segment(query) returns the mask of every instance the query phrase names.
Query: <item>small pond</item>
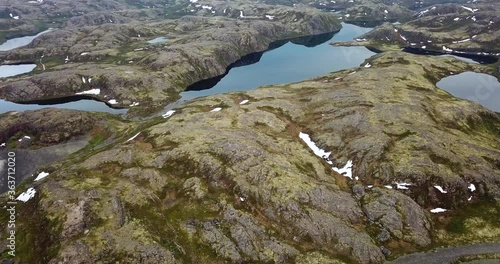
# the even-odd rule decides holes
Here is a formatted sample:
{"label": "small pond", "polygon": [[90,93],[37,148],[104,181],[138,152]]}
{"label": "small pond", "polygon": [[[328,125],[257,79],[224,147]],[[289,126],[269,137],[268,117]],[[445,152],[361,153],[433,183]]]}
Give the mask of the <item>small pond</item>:
{"label": "small pond", "polygon": [[36,68],[36,64],[22,64],[18,65],[0,65],[0,78],[10,77],[30,72],[34,69]]}
{"label": "small pond", "polygon": [[167,41],[167,38],[165,37],[158,37],[156,38],[155,38],[151,40],[147,41],[147,43],[152,44],[158,44],[163,43]]}
{"label": "small pond", "polygon": [[471,72],[465,72],[463,73],[446,77],[439,81],[436,85],[456,97],[477,102],[487,108],[496,112],[500,112],[500,83],[496,77],[487,74]]}
{"label": "small pond", "polygon": [[28,36],[11,39],[7,40],[7,41],[0,45],[0,51],[7,51],[20,47],[25,46],[29,44],[37,37],[44,34],[54,30],[55,29],[50,28],[50,29],[44,31],[32,36]]}

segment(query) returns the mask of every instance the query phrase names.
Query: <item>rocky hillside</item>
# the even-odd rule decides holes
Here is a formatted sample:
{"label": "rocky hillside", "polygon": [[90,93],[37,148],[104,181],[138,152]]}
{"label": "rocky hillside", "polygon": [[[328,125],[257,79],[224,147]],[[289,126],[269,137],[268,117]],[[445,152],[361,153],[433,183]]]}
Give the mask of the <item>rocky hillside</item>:
{"label": "rocky hillside", "polygon": [[463,4],[439,4],[420,9],[409,22],[399,25],[386,24],[359,38],[367,41],[372,46],[384,49],[388,46],[394,45],[411,47],[434,51],[477,54],[483,55],[490,54],[499,56],[500,52],[500,20],[499,16],[500,12],[500,6],[498,1],[477,1]]}
{"label": "rocky hillside", "polygon": [[[343,21],[366,23],[398,20],[404,24],[383,24],[350,45],[366,45],[384,50],[355,68],[291,84],[272,85],[247,92],[235,92],[195,99],[159,116],[130,120],[114,115],[55,109],[0,114],[0,191],[7,191],[8,151],[16,151],[18,188],[0,196],[1,207],[16,197],[16,263],[374,263],[419,261],[425,263],[441,252],[456,259],[473,250],[478,255],[461,259],[498,258],[500,235],[500,115],[468,100],[458,99],[435,86],[443,77],[468,71],[498,74],[498,64],[487,65],[468,63],[455,58],[414,55],[399,50],[403,47],[414,47],[430,51],[498,53],[498,3],[492,0],[474,1],[344,0],[328,1],[306,0],[227,1],[215,0],[123,0],[91,1],[48,0],[24,1],[4,0],[0,5],[0,41],[55,26],[59,28],[40,36],[26,47],[0,52],[2,64],[37,63],[33,73],[0,80],[0,97],[17,102],[85,95],[119,107],[131,107],[131,115],[147,114],[178,98],[178,94],[191,84],[223,74],[227,67],[242,57],[296,37],[336,31]],[[7,247],[10,228],[0,228],[2,261],[12,263]],[[7,210],[0,210],[0,222],[7,223],[11,216]],[[429,254],[407,254],[452,246]],[[291,39],[295,43],[310,45],[306,40]]]}
{"label": "rocky hillside", "polygon": [[[25,263],[94,263],[129,262],[138,263],[380,263],[404,253],[441,245],[496,241],[500,240],[499,205],[493,201],[500,199],[500,142],[497,136],[500,130],[500,116],[474,103],[457,99],[436,87],[435,82],[452,71],[457,73],[468,70],[487,71],[486,67],[462,62],[452,58],[431,58],[397,52],[382,53],[368,62],[372,66],[334,73],[310,81],[262,88],[249,92],[211,96],[193,101],[161,118],[135,123],[136,128],[118,131],[113,144],[93,150],[87,149],[47,168],[48,177],[32,184],[36,191],[35,197],[20,207],[21,221],[22,237],[19,248],[33,248],[16,257]],[[429,210],[444,207],[448,212],[435,215]]]}
{"label": "rocky hillside", "polygon": [[[183,1],[182,10],[187,9],[189,14],[179,18],[167,19],[169,15],[154,8],[143,11],[148,18],[136,17],[138,10],[133,8],[122,11],[111,12],[105,15],[92,9],[80,15],[74,15],[65,22],[63,27],[40,36],[28,46],[9,51],[0,52],[0,61],[7,63],[31,62],[38,64],[33,74],[11,78],[0,82],[0,96],[11,101],[31,101],[72,96],[90,91],[90,96],[118,107],[127,107],[134,105],[137,111],[143,110],[149,112],[177,99],[179,93],[191,84],[201,80],[222,75],[228,66],[247,54],[266,50],[272,42],[295,37],[337,31],[341,27],[336,15],[304,6],[291,7],[280,5],[257,4],[245,1],[226,2],[216,1],[205,4]],[[150,41],[160,37],[165,39],[155,44]],[[45,8],[51,2],[43,2],[38,8]],[[96,10],[102,7],[90,5]],[[171,7],[169,13],[178,9]],[[117,3],[116,10],[122,6]],[[157,12],[150,16],[148,12]]]}

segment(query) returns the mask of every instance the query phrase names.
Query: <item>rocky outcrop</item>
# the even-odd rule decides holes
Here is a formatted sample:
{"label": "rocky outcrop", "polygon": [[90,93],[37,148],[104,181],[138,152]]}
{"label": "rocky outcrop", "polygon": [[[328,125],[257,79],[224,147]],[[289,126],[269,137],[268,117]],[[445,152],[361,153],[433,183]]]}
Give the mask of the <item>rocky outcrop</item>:
{"label": "rocky outcrop", "polygon": [[421,48],[432,51],[463,53],[484,55],[486,54],[498,56],[500,53],[499,38],[500,40],[500,20],[497,15],[500,11],[500,7],[497,2],[491,1],[481,3],[453,4],[445,4],[428,7],[422,9],[408,22],[398,25],[392,25],[388,24],[377,27],[372,31],[359,38],[369,40],[368,45],[383,49],[390,45],[406,46],[414,48]]}
{"label": "rocky outcrop", "polygon": [[[155,262],[213,263],[223,260],[228,262],[319,263],[341,263],[339,258],[358,263],[383,263],[386,257],[428,246],[434,238],[431,233],[437,224],[431,216],[429,208],[445,207],[451,212],[482,199],[499,198],[499,178],[500,143],[497,137],[500,121],[496,114],[472,102],[457,99],[435,87],[434,82],[453,71],[486,70],[483,66],[465,63],[451,58],[424,57],[388,51],[368,61],[373,66],[339,72],[300,83],[267,87],[244,93],[234,93],[207,97],[183,105],[169,118],[137,123],[137,130],[123,132],[120,138],[128,138],[140,131],[140,135],[96,152],[86,152],[73,158],[73,162],[60,165],[36,188],[42,196],[36,208],[61,230],[56,233],[58,240],[50,245],[59,248],[53,262],[68,260]],[[315,155],[299,136],[300,132],[308,133],[317,146],[332,152],[328,160]],[[342,167],[349,159],[353,164],[352,180],[337,173],[331,167]],[[467,189],[472,181],[478,187],[474,193]],[[434,185],[440,185],[447,193],[440,193]],[[221,111],[211,112],[217,106]]]}
{"label": "rocky outcrop", "polygon": [[431,226],[431,222],[426,213],[418,204],[409,197],[397,191],[389,189],[375,188],[364,196],[362,201],[363,205],[363,210],[368,219],[375,224],[379,226],[380,230],[377,239],[382,242],[388,241],[391,237],[402,240],[406,242],[420,246],[428,246],[431,242],[430,234]]}
{"label": "rocky outcrop", "polygon": [[[295,8],[284,6],[247,3],[243,1],[226,6],[227,14],[217,5],[222,15],[198,16],[184,16],[175,20],[154,19],[140,24],[131,14],[122,14],[122,23],[97,23],[104,19],[113,20],[118,18],[98,13],[94,16],[86,15],[85,19],[96,20],[96,25],[76,26],[79,22],[73,17],[67,27],[47,33],[37,38],[28,47],[0,53],[0,61],[32,61],[39,64],[33,76],[19,76],[0,83],[0,96],[11,101],[29,101],[71,96],[92,89],[100,89],[101,93],[90,96],[105,102],[115,98],[117,107],[127,107],[134,102],[140,102],[139,108],[144,108],[150,111],[177,99],[179,93],[194,83],[224,74],[228,66],[247,54],[264,51],[274,42],[294,37],[320,34],[339,30],[341,26],[335,14],[324,13],[318,10],[302,6]],[[158,36],[163,36],[168,39],[160,45],[151,44],[146,41]],[[240,16],[240,11],[247,15]]]}
{"label": "rocky outcrop", "polygon": [[9,112],[0,116],[0,142],[7,142],[10,140],[14,143],[23,141],[17,141],[25,136],[30,136],[29,141],[38,146],[44,146],[62,143],[76,137],[88,134],[92,129],[100,124],[104,119],[103,115],[100,116],[89,113],[77,111],[60,109],[42,109],[44,110],[19,112]]}

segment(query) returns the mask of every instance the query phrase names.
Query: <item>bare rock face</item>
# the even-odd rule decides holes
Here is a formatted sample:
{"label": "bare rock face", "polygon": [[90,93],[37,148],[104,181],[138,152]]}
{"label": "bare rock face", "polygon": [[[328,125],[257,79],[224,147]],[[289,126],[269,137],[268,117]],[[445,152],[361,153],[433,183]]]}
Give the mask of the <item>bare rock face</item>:
{"label": "bare rock face", "polygon": [[83,200],[78,202],[78,204],[74,205],[69,208],[69,214],[67,215],[65,223],[63,225],[63,230],[62,234],[63,238],[66,238],[74,236],[79,233],[83,233],[85,226],[86,228],[84,218],[88,210],[87,203]]}
{"label": "bare rock face", "polygon": [[193,177],[188,179],[184,182],[183,187],[187,192],[192,194],[193,197],[197,199],[201,199],[205,197],[206,195],[207,189],[202,184],[201,178]]}
{"label": "bare rock face", "polygon": [[276,238],[269,235],[265,228],[254,219],[250,214],[234,209],[231,205],[227,205],[224,212],[224,220],[231,226],[230,231],[233,241],[235,241],[241,251],[244,255],[249,256],[252,261],[263,262],[286,263],[291,261],[299,253],[295,248],[280,241]]}
{"label": "bare rock face", "polygon": [[397,191],[386,189],[374,188],[363,197],[363,209],[368,219],[375,224],[380,226],[381,235],[379,240],[386,240],[390,239],[383,233],[388,231],[392,237],[420,246],[426,246],[430,244],[431,240],[429,232],[431,228],[431,222],[426,213],[418,204],[409,197]]}
{"label": "bare rock face", "polygon": [[[86,147],[96,133],[103,138],[107,132],[112,133],[110,128],[114,122],[108,119],[109,115],[100,113],[94,114],[87,112],[59,109],[43,109],[43,110],[19,112],[9,112],[0,115],[0,155],[6,158],[9,152],[15,153],[17,161],[16,166],[16,181],[19,185],[22,180],[34,177],[43,171],[48,174],[52,171],[51,164],[66,158],[71,154]],[[7,166],[0,166],[0,192],[7,192]],[[0,163],[3,165],[3,159]]]}
{"label": "bare rock face", "polygon": [[[459,230],[475,224],[484,224],[482,218],[464,222],[449,220],[447,213],[433,218],[428,209],[442,207],[460,216],[460,208],[466,205],[500,198],[500,116],[472,102],[457,99],[436,87],[435,83],[444,76],[469,70],[487,72],[490,68],[465,63],[449,58],[420,57],[395,51],[377,55],[367,61],[372,66],[338,72],[304,82],[271,86],[244,93],[233,93],[202,98],[179,107],[172,117],[126,122],[105,115],[53,109],[21,113],[8,113],[0,116],[0,141],[18,147],[17,157],[30,163],[20,165],[20,172],[57,161],[50,166],[50,176],[39,182],[26,181],[38,191],[34,199],[19,205],[18,223],[24,237],[18,241],[19,251],[16,261],[23,263],[328,263],[382,263],[394,255],[427,247],[433,242],[435,226]],[[281,39],[337,31],[341,21],[364,22],[396,19],[410,15],[409,8],[419,8],[422,3],[409,0],[384,1],[380,0],[295,1],[277,0],[258,2],[249,0],[227,1],[210,0],[190,1],[139,0],[88,1],[48,0],[36,2],[5,0],[0,5],[0,40],[40,30],[34,21],[56,22],[59,29],[40,36],[26,47],[0,53],[0,61],[35,62],[38,66],[32,74],[0,80],[0,97],[15,101],[57,98],[99,88],[98,100],[116,99],[122,107],[138,101],[143,108],[154,108],[173,100],[189,85],[224,73],[228,66],[249,53],[264,51]],[[477,52],[486,49],[498,50],[498,3],[488,0],[466,4],[475,12],[456,4],[440,5],[418,14],[413,21],[399,25],[385,24],[365,36],[372,45],[424,45],[441,50],[443,46]],[[97,143],[110,134],[115,137],[99,149],[93,144],[77,153],[63,149],[73,140],[97,134]],[[317,146],[332,153],[327,159],[315,155],[299,136],[300,132],[308,133]],[[348,178],[334,171],[331,167],[341,167],[352,160],[354,177]],[[339,15],[310,8],[343,9]],[[164,36],[165,41],[157,45],[147,41]],[[424,4],[440,4],[444,0],[430,0]],[[468,187],[472,183],[478,188],[473,193]],[[311,42],[326,35],[310,37]],[[34,162],[39,155],[47,160]],[[0,218],[8,219],[4,209]],[[308,41],[293,41],[308,46]],[[217,106],[221,111],[211,112]]]}
{"label": "bare rock face", "polygon": [[[21,61],[38,63],[34,75],[27,78],[23,76],[13,77],[0,84],[0,97],[13,101],[28,101],[66,97],[91,89],[100,89],[101,93],[90,96],[105,102],[112,98],[118,101],[115,107],[127,107],[133,102],[140,102],[139,108],[151,110],[176,99],[179,93],[193,83],[224,74],[228,66],[247,54],[265,51],[274,42],[295,37],[338,31],[342,27],[335,14],[325,13],[313,8],[303,6],[294,8],[286,6],[259,4],[243,1],[220,7],[217,3],[206,3],[219,13],[209,15],[199,14],[186,15],[176,19],[163,19],[165,15],[156,10],[143,11],[132,8],[127,11],[108,14],[94,11],[84,15],[72,17],[63,28],[49,32],[36,38],[30,45],[9,51],[0,52],[0,61]],[[151,44],[147,41],[159,36],[165,37],[166,41],[160,45]],[[240,11],[248,15],[240,16]],[[272,21],[265,16],[273,16]]]}
{"label": "bare rock face", "polygon": [[64,142],[75,137],[86,135],[93,128],[103,120],[99,117],[90,113],[68,110],[43,109],[38,111],[14,112],[7,113],[0,116],[0,141],[5,142],[10,139],[14,141],[25,136],[30,136],[31,141],[39,145],[52,145]]}
{"label": "bare rock face", "polygon": [[[57,256],[52,260],[105,261],[111,258],[142,263],[161,262],[209,263],[221,259],[234,263],[255,262],[290,263],[341,263],[338,257],[359,263],[381,263],[400,249],[399,242],[417,249],[430,245],[433,223],[427,208],[439,206],[452,209],[469,202],[468,183],[473,181],[480,190],[472,194],[477,198],[498,198],[498,167],[494,161],[500,159],[496,135],[500,122],[495,114],[473,103],[455,99],[435,87],[433,81],[447,74],[443,69],[459,72],[471,69],[469,64],[448,58],[428,58],[394,52],[381,55],[370,61],[373,67],[335,73],[309,81],[259,89],[251,92],[212,96],[183,105],[168,119],[139,122],[141,136],[94,153],[78,156],[79,162],[59,166],[39,187],[43,197],[36,209],[62,229],[52,231],[60,243]],[[302,131],[309,133],[318,146],[332,153],[330,163],[312,153],[299,136]],[[353,160],[353,180],[332,171],[332,166],[340,166]],[[448,193],[436,193],[435,185],[441,185]],[[412,183],[399,190],[397,183]],[[222,107],[221,111],[211,112],[215,107]],[[244,105],[238,104],[244,99],[250,101]],[[396,82],[404,76],[406,82]]]}
{"label": "bare rock face", "polygon": [[418,13],[409,21],[400,25],[385,24],[359,38],[368,39],[372,46],[379,47],[383,47],[388,44],[394,44],[405,47],[420,48],[427,50],[441,52],[449,52],[453,51],[475,55],[494,55],[500,52],[499,40],[500,36],[499,30],[500,26],[498,15],[500,7],[496,1],[486,1],[463,4],[453,3],[439,4],[420,9]]}

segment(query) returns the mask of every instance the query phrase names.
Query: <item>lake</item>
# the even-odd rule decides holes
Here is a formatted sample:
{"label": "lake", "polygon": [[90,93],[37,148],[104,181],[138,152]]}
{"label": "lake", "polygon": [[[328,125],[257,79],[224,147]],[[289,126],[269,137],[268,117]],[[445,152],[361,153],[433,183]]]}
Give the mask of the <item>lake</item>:
{"label": "lake", "polygon": [[51,28],[49,28],[49,29],[32,36],[28,36],[16,38],[8,40],[2,44],[0,46],[0,51],[6,51],[10,50],[30,44],[35,38],[41,35],[49,32],[53,30],[55,30]]}
{"label": "lake", "polygon": [[[85,111],[104,112],[115,114],[125,114],[127,111],[127,109],[118,109],[112,108],[103,102],[87,98],[80,97],[64,98],[55,100],[59,103],[55,103],[52,100],[44,102],[40,101],[36,103],[23,104],[10,102],[0,99],[0,114],[5,113],[11,111],[16,111],[37,110],[45,108],[51,108],[68,109]],[[52,102],[49,105],[48,102]]]}
{"label": "lake", "polygon": [[482,105],[487,108],[496,112],[500,112],[500,83],[496,77],[487,74],[471,72],[465,72],[460,74],[449,76],[444,78],[437,83],[436,86],[448,92],[454,96],[460,98],[480,103]]}
{"label": "lake", "polygon": [[18,65],[0,65],[0,78],[10,77],[30,72],[35,68],[36,68],[36,64],[22,64]]}
{"label": "lake", "polygon": [[316,38],[309,37],[293,39],[280,44],[263,53],[257,53],[247,56],[240,62],[235,63],[229,70],[226,75],[196,83],[188,87],[188,91],[182,92],[180,101],[173,105],[199,97],[228,92],[250,90],[264,85],[281,84],[301,81],[327,74],[333,72],[358,66],[376,53],[364,47],[340,47],[329,45],[333,41],[348,41],[371,30],[373,28],[365,28],[350,24],[343,23],[343,28],[337,33],[324,34],[316,36]]}
{"label": "lake", "polygon": [[[201,81],[190,86],[185,92],[181,93],[181,100],[169,106],[170,108],[188,100],[203,96],[236,91],[247,91],[264,85],[281,84],[301,81],[330,73],[336,71],[356,67],[375,54],[371,51],[364,47],[339,47],[328,44],[333,41],[348,41],[371,30],[373,28],[365,28],[354,25],[343,23],[343,28],[338,32],[298,38],[272,43],[268,51],[250,54],[231,65],[225,75],[210,79]],[[104,103],[81,97],[75,97],[46,101],[38,101],[33,104],[19,104],[0,100],[0,112],[34,110],[49,107],[89,111],[97,111],[118,114],[126,113],[126,109],[113,109]],[[3,77],[7,77],[29,72],[33,69],[33,65],[8,65],[0,67],[8,67]],[[162,42],[165,38],[155,38],[151,42]]]}
{"label": "lake", "polygon": [[[51,100],[38,101],[28,104],[23,104],[15,103],[3,100],[0,99],[0,114],[5,112],[14,111],[36,110],[49,107],[56,108],[79,110],[87,111],[106,112],[114,114],[123,114],[128,111],[125,109],[115,109],[102,102],[94,100],[89,97],[81,96],[73,96],[75,97],[70,97]],[[36,66],[35,64],[24,64],[20,65],[4,65],[0,66],[0,78],[9,77],[31,72]]]}
{"label": "lake", "polygon": [[[0,114],[11,111],[16,111],[37,110],[50,107],[53,108],[69,109],[86,111],[105,112],[116,114],[125,114],[128,109],[117,109],[109,107],[107,104],[84,96],[74,96],[74,97],[55,99],[53,100],[39,101],[28,104],[23,104],[15,103],[3,100],[0,99]],[[19,65],[0,65],[0,78],[10,77],[30,72],[37,66],[34,64],[21,64]],[[11,39],[0,45],[0,51],[5,51],[20,47],[27,45],[37,37],[53,30],[54,29],[50,29],[33,36],[29,36]]]}

